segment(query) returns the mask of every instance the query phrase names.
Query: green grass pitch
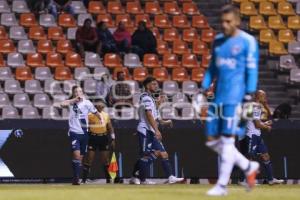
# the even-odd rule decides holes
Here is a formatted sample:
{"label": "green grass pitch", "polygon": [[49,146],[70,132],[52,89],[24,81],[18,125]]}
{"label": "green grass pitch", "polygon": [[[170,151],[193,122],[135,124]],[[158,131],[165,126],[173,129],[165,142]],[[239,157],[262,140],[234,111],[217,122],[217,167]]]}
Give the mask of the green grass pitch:
{"label": "green grass pitch", "polygon": [[[0,185],[0,200],[81,200],[200,200],[215,199],[219,197],[208,197],[204,193],[212,186],[206,185],[167,185],[145,186],[121,185],[89,185],[73,186],[66,184],[30,184],[32,185],[24,184],[10,184],[6,185]],[[246,192],[244,188],[240,186],[229,186],[229,196],[219,198],[219,199],[238,200],[300,200],[300,185],[281,185],[279,186],[257,186],[252,192]]]}

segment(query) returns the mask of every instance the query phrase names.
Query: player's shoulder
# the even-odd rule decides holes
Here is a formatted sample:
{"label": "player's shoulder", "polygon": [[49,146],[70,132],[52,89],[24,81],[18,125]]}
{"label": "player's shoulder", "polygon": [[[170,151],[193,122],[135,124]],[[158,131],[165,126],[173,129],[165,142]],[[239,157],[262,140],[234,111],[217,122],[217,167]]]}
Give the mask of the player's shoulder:
{"label": "player's shoulder", "polygon": [[141,100],[144,101],[151,101],[152,99],[152,98],[149,94],[145,92],[146,93],[142,93],[140,97]]}
{"label": "player's shoulder", "polygon": [[246,42],[249,44],[247,45],[255,44],[257,43],[256,38],[250,34],[242,30],[240,30],[240,38]]}
{"label": "player's shoulder", "polygon": [[216,34],[216,35],[214,39],[215,42],[218,41],[222,40],[226,37],[225,36],[223,33],[220,33]]}

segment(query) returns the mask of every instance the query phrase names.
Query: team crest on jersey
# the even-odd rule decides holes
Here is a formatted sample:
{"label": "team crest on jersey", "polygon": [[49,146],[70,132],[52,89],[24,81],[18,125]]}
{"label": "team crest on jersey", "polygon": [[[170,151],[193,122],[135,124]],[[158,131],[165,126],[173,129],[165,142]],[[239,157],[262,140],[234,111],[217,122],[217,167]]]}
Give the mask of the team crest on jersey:
{"label": "team crest on jersey", "polygon": [[231,49],[231,53],[234,55],[236,55],[240,53],[241,49],[242,48],[238,45],[234,45]]}

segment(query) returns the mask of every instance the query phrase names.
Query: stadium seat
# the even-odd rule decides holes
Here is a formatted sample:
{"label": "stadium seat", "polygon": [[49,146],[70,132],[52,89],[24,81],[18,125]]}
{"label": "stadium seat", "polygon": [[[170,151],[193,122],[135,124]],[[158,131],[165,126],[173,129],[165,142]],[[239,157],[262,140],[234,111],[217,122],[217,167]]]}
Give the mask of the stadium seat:
{"label": "stadium seat", "polygon": [[37,46],[37,50],[39,53],[43,53],[43,54],[47,53],[55,51],[54,50],[54,49],[52,45],[52,42],[49,40],[39,40]]}
{"label": "stadium seat", "polygon": [[58,18],[58,22],[59,26],[67,28],[74,27],[76,27],[76,22],[73,16],[70,14],[62,13],[64,14],[60,14]]}
{"label": "stadium seat", "polygon": [[56,94],[62,94],[62,86],[61,82],[53,79],[46,79],[44,85],[44,89],[45,93],[47,93],[51,95],[52,97]]}
{"label": "stadium seat", "polygon": [[10,39],[17,40],[23,40],[27,39],[27,35],[23,27],[21,26],[11,26],[9,31],[9,35]]}
{"label": "stadium seat", "polygon": [[6,66],[6,63],[4,59],[2,54],[0,52],[0,67],[2,67]]}
{"label": "stadium seat", "polygon": [[212,29],[203,29],[201,32],[201,40],[205,42],[210,43],[214,40],[215,35],[215,31]]}
{"label": "stadium seat", "polygon": [[77,27],[73,27],[75,28],[68,28],[67,31],[67,39],[71,40],[75,40],[76,38]]}
{"label": "stadium seat", "polygon": [[259,3],[259,13],[262,15],[270,16],[272,15],[276,15],[277,13],[273,3],[271,2],[263,1]]}
{"label": "stadium seat", "polygon": [[157,40],[157,50],[158,54],[162,55],[166,53],[169,53],[170,52],[169,49],[167,42],[166,42],[162,40]]}
{"label": "stadium seat", "polygon": [[35,15],[32,13],[22,13],[20,16],[20,25],[26,27],[28,27],[37,26],[38,24],[36,20]]}
{"label": "stadium seat", "polygon": [[174,27],[177,28],[183,29],[186,28],[190,28],[191,26],[189,21],[186,15],[175,15],[177,16],[173,16],[173,20],[172,22]]}
{"label": "stadium seat", "polygon": [[162,12],[160,8],[159,2],[155,1],[153,2],[146,2],[145,5],[145,13],[153,15],[157,15],[162,14]]}
{"label": "stadium seat", "polygon": [[188,100],[184,93],[180,92],[177,93],[172,96],[172,103],[175,104],[188,102]]}
{"label": "stadium seat", "polygon": [[119,15],[116,15],[116,24],[120,24],[118,23],[122,21],[125,25],[125,27],[130,28],[134,27],[134,23],[132,22],[129,14],[123,14]]}
{"label": "stadium seat", "polygon": [[288,23],[288,28],[295,30],[299,30],[300,28],[300,17],[299,15],[297,16],[290,16],[288,17],[288,21],[287,25]]}
{"label": "stadium seat", "polygon": [[155,54],[145,54],[143,58],[143,65],[148,68],[154,68],[161,67],[161,64],[160,64],[158,56]]}
{"label": "stadium seat", "polygon": [[56,20],[53,15],[49,14],[41,14],[39,17],[39,24],[44,27],[52,27],[57,26]]}
{"label": "stadium seat", "polygon": [[27,65],[31,67],[40,67],[45,66],[42,55],[39,53],[29,53],[27,54],[26,65]]}
{"label": "stadium seat", "polygon": [[12,3],[12,11],[15,13],[29,13],[30,11],[27,5],[26,1],[22,0],[14,0]]}
{"label": "stadium seat", "polygon": [[65,36],[61,27],[49,27],[48,30],[48,39],[53,40],[60,40],[65,39]]}
{"label": "stadium seat", "polygon": [[87,11],[82,1],[73,1],[71,2],[71,6],[72,8],[74,13],[77,14],[82,14],[87,12]]}
{"label": "stadium seat", "polygon": [[14,45],[13,41],[8,39],[9,40],[0,40],[0,53],[4,53],[5,54],[9,53],[17,51],[16,50],[16,49]]}
{"label": "stadium seat", "polygon": [[200,63],[199,63],[196,55],[194,54],[183,54],[182,59],[182,67],[189,68],[193,68],[200,67]]}
{"label": "stadium seat", "polygon": [[11,11],[10,7],[7,2],[8,1],[0,1],[0,13],[10,13]]}
{"label": "stadium seat", "polygon": [[23,53],[21,54],[35,53],[36,51],[33,43],[32,40],[19,40],[18,43],[18,52]]}
{"label": "stadium seat", "polygon": [[156,80],[160,82],[162,82],[168,80],[169,80],[169,76],[168,72],[166,68],[154,68],[153,71],[153,78],[154,76]]}
{"label": "stadium seat", "polygon": [[181,40],[175,40],[173,43],[173,53],[180,55],[187,53],[189,53],[189,49],[187,43]]}
{"label": "stadium seat", "polygon": [[207,53],[209,50],[207,46],[207,43],[204,42],[200,40],[194,40],[192,44],[192,51],[194,54],[201,55],[204,53]]}
{"label": "stadium seat", "polygon": [[284,30],[279,30],[278,36],[278,40],[281,42],[286,43],[288,43],[292,41],[295,41],[295,37],[291,29],[282,29]]}
{"label": "stadium seat", "polygon": [[300,53],[300,42],[298,41],[292,41],[288,43],[288,52],[291,54],[299,55]]}
{"label": "stadium seat", "polygon": [[34,27],[30,27],[29,32],[29,38],[33,40],[39,40],[46,39],[47,37],[43,28],[44,27],[38,26],[32,26]]}
{"label": "stadium seat", "polygon": [[126,12],[133,15],[141,14],[145,13],[144,12],[141,6],[139,1],[134,1],[130,2],[127,2],[126,5]]}
{"label": "stadium seat", "polygon": [[11,104],[10,101],[10,100],[7,94],[3,93],[0,93],[0,108],[2,108],[6,106],[9,106]]}
{"label": "stadium seat", "polygon": [[177,82],[175,81],[167,80],[163,82],[162,90],[164,94],[171,95],[173,95],[179,92],[179,87]]}
{"label": "stadium seat", "polygon": [[8,79],[12,79],[13,77],[13,75],[10,67],[0,67],[0,81],[3,81]]}
{"label": "stadium seat", "polygon": [[164,32],[163,37],[164,41],[170,42],[174,42],[172,41],[176,40],[180,39],[180,37],[177,29],[175,28],[167,28],[169,29],[164,29]]}
{"label": "stadium seat", "polygon": [[73,49],[72,47],[72,43],[68,40],[58,40],[57,45],[56,51],[59,53],[65,54],[72,51]]}
{"label": "stadium seat", "polygon": [[256,16],[250,16],[250,21],[249,25],[250,29],[259,30],[268,28],[267,27],[266,23],[265,21],[263,17],[264,16],[258,15]]}
{"label": "stadium seat", "polygon": [[35,79],[43,81],[49,79],[53,78],[52,77],[52,75],[49,67],[37,67],[35,70]]}
{"label": "stadium seat", "polygon": [[197,30],[195,28],[191,28],[189,29],[184,29],[182,35],[183,41],[188,42],[193,42],[195,40],[199,40],[199,36]]}
{"label": "stadium seat", "polygon": [[[139,104],[140,100],[141,93],[135,93],[134,95],[133,93],[132,102],[133,106],[137,108],[140,106],[140,102]],[[0,98],[1,100],[1,95]],[[1,105],[1,101],[0,103]]]}
{"label": "stadium seat", "polygon": [[77,85],[77,81],[73,80],[67,80],[63,81],[63,92],[67,94],[71,94],[72,92],[72,87]]}
{"label": "stadium seat", "polygon": [[110,73],[108,69],[109,68],[102,67],[98,67],[94,69],[94,72],[93,76],[95,80],[101,80],[103,75],[110,75]]}
{"label": "stadium seat", "polygon": [[253,2],[249,2],[245,1],[246,2],[242,2],[240,5],[240,13],[243,15],[250,16],[259,14],[258,13],[254,3]]}
{"label": "stadium seat", "polygon": [[277,40],[277,38],[272,29],[262,29],[261,31],[260,29],[259,41],[263,43],[268,43],[273,40]]}
{"label": "stadium seat", "polygon": [[62,60],[62,55],[58,53],[54,52],[49,52],[48,54],[47,52],[46,61],[46,65],[50,67],[63,67],[64,65],[63,58]]}
{"label": "stadium seat", "polygon": [[103,5],[101,1],[90,1],[88,5],[88,12],[92,14],[104,14],[106,13],[106,9]]}
{"label": "stadium seat", "polygon": [[182,7],[182,11],[184,14],[191,15],[195,15],[200,14],[199,10],[196,3],[192,2],[186,2],[188,3],[183,3]]}
{"label": "stadium seat", "polygon": [[290,75],[290,79],[292,82],[296,82],[299,83],[300,81],[300,69],[296,68],[292,69],[291,68]]}
{"label": "stadium seat", "polygon": [[201,29],[205,29],[209,28],[209,25],[206,17],[202,15],[194,15],[192,18],[192,27]]}
{"label": "stadium seat", "polygon": [[[182,109],[182,113],[180,118],[177,119],[189,120],[193,120],[195,117],[195,113],[194,109],[191,104],[187,104],[189,103],[181,105],[184,106],[180,109]],[[175,118],[176,120],[176,116],[175,114]]]}
{"label": "stadium seat", "polygon": [[92,22],[92,27],[95,27],[95,25],[92,15],[88,13],[84,13],[86,14],[79,14],[77,18],[77,25],[79,26],[83,26],[84,22],[86,19],[90,19]]}
{"label": "stadium seat", "polygon": [[204,69],[200,68],[194,68],[193,70],[192,68],[191,79],[191,80],[197,82],[197,83],[201,83],[204,77],[205,71]]}
{"label": "stadium seat", "polygon": [[20,81],[32,80],[33,78],[33,74],[31,73],[31,69],[28,67],[20,67],[16,68],[16,79]]}
{"label": "stadium seat", "polygon": [[90,73],[90,70],[88,68],[84,67],[79,67],[81,68],[75,68],[74,73],[74,79],[79,80],[79,81],[87,79],[91,77],[92,77]]}
{"label": "stadium seat", "polygon": [[121,120],[130,120],[135,119],[135,109],[132,107],[123,107],[121,108],[119,113],[120,113]]}
{"label": "stadium seat", "polygon": [[68,67],[57,67],[56,69],[55,67],[55,71],[54,78],[57,80],[61,80],[59,81],[66,80],[72,80],[73,78],[71,71]]}
{"label": "stadium seat", "polygon": [[81,57],[78,53],[74,52],[69,52],[66,54],[65,61],[65,65],[72,68],[76,67],[80,67],[84,66],[82,64]]}
{"label": "stadium seat", "polygon": [[9,80],[5,80],[4,85],[4,92],[8,94],[14,94],[23,93],[23,91],[20,85],[20,82],[16,80],[12,79],[7,79]]}
{"label": "stadium seat", "polygon": [[296,14],[291,3],[287,2],[280,2],[278,5],[278,14],[286,16],[294,15]]}
{"label": "stadium seat", "polygon": [[165,2],[164,5],[164,13],[171,15],[177,15],[181,14],[181,11],[176,1],[172,1],[170,2]]}
{"label": "stadium seat", "polygon": [[110,14],[99,14],[97,17],[97,23],[101,22],[101,21],[105,22],[108,28],[113,28],[115,27],[115,23]]}
{"label": "stadium seat", "polygon": [[148,72],[147,68],[139,67],[138,67],[134,69],[133,74],[133,80],[140,82],[144,81],[147,76],[148,78]]}
{"label": "stadium seat", "polygon": [[145,21],[146,23],[147,28],[149,28],[153,26],[152,21],[151,22],[150,18],[148,14],[138,14],[136,15],[135,16],[135,24],[136,28],[138,24],[140,21]]}
{"label": "stadium seat", "polygon": [[277,4],[281,2],[285,2],[287,0],[267,0],[273,3]]}
{"label": "stadium seat", "polygon": [[138,55],[137,54],[129,53],[130,54],[126,54],[124,57],[124,66],[130,68],[134,68],[142,66],[141,62]]}
{"label": "stadium seat", "polygon": [[0,40],[4,39],[8,39],[8,35],[5,28],[6,27],[0,26]]}
{"label": "stadium seat", "polygon": [[172,80],[179,82],[181,82],[189,80],[189,76],[185,68],[174,68],[172,71]]}
{"label": "stadium seat", "polygon": [[297,41],[300,41],[300,30],[298,30],[297,33]]}
{"label": "stadium seat", "polygon": [[2,113],[2,119],[16,119],[20,118],[19,114],[17,110],[17,109],[12,106],[5,106],[4,108],[3,106]]}
{"label": "stadium seat", "polygon": [[181,66],[177,56],[176,54],[172,54],[168,53],[170,54],[165,54],[163,55],[163,59],[162,63],[163,67],[170,68],[176,68]]}
{"label": "stadium seat", "polygon": [[106,55],[105,53],[104,60],[104,66],[109,68],[122,67],[122,63],[121,59],[118,54],[111,53],[107,53]]}
{"label": "stadium seat", "polygon": [[85,57],[84,62],[85,60],[85,66],[87,66],[91,68],[103,67],[103,64],[101,60],[99,55],[95,53],[89,52],[85,52]]}
{"label": "stadium seat", "polygon": [[269,28],[276,30],[285,29],[286,29],[286,26],[281,16],[279,15],[275,15],[277,16],[269,16],[268,20],[268,24]]}
{"label": "stadium seat", "polygon": [[68,120],[69,118],[69,114],[70,112],[68,108],[64,108],[63,110],[62,108],[62,119],[64,120]]}
{"label": "stadium seat", "polygon": [[8,27],[11,26],[18,26],[18,22],[14,13],[3,13],[1,16],[1,25],[8,26]]}
{"label": "stadium seat", "polygon": [[154,24],[156,27],[164,29],[165,28],[171,28],[172,26],[171,22],[169,20],[167,15],[163,14],[159,15],[155,15],[154,20]]}
{"label": "stadium seat", "polygon": [[85,93],[90,94],[95,94],[96,92],[96,80],[92,79],[86,79],[88,80],[84,80],[83,89]]}
{"label": "stadium seat", "polygon": [[177,110],[173,107],[171,103],[165,103],[161,105],[160,108],[160,114],[161,118],[166,120],[169,119],[175,119],[176,117],[175,118],[176,114],[178,116]]}
{"label": "stadium seat", "polygon": [[207,52],[203,54],[201,58],[201,67],[206,68],[208,68],[211,58],[211,54],[208,52]]}
{"label": "stadium seat", "polygon": [[299,16],[300,14],[300,3],[299,1],[296,5],[296,12]]}
{"label": "stadium seat", "polygon": [[26,80],[25,83],[25,89],[24,89],[26,93],[30,94],[34,94],[43,93],[43,88],[42,90],[41,84],[39,80]]}
{"label": "stadium seat", "polygon": [[24,93],[19,93],[21,94],[15,94],[13,98],[13,106],[17,108],[23,108],[31,105],[31,104],[28,94]]}
{"label": "stadium seat", "polygon": [[44,107],[42,110],[42,118],[45,119],[52,119],[57,120],[61,119],[61,117],[57,108],[53,106],[47,106],[49,107]]}
{"label": "stadium seat", "polygon": [[124,12],[124,10],[120,2],[118,1],[108,1],[107,6],[107,12],[113,14],[123,14]]}
{"label": "stadium seat", "polygon": [[288,53],[284,46],[285,45],[281,42],[277,41],[273,40],[275,41],[270,41],[269,46],[269,53],[275,55],[284,55]]}
{"label": "stadium seat", "polygon": [[114,68],[113,72],[112,77],[114,80],[117,80],[117,75],[119,72],[123,72],[125,75],[125,80],[131,80],[131,78],[128,68],[124,67],[116,67],[118,68]]}
{"label": "stadium seat", "polygon": [[284,55],[280,56],[280,58],[279,65],[281,69],[287,69],[289,70],[293,68],[298,68],[298,67],[295,61],[294,56],[293,56],[289,54],[290,55]]}
{"label": "stadium seat", "polygon": [[189,81],[184,81],[182,84],[182,92],[185,94],[190,95],[194,95],[198,93],[199,91],[199,89],[197,83],[194,81],[187,80]]}
{"label": "stadium seat", "polygon": [[20,53],[9,53],[7,57],[7,65],[14,68],[21,67],[25,66],[25,62],[22,54]]}
{"label": "stadium seat", "polygon": [[38,119],[40,118],[37,108],[30,106],[26,107],[25,106],[22,110],[22,119]]}

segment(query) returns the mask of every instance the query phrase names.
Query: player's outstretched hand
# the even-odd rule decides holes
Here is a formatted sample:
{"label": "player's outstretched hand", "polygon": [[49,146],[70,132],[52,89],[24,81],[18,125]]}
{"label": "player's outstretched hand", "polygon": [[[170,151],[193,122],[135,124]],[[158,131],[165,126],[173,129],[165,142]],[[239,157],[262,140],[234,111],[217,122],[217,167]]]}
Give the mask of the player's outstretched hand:
{"label": "player's outstretched hand", "polygon": [[159,130],[155,131],[155,137],[159,140],[161,141],[162,140],[162,136]]}

